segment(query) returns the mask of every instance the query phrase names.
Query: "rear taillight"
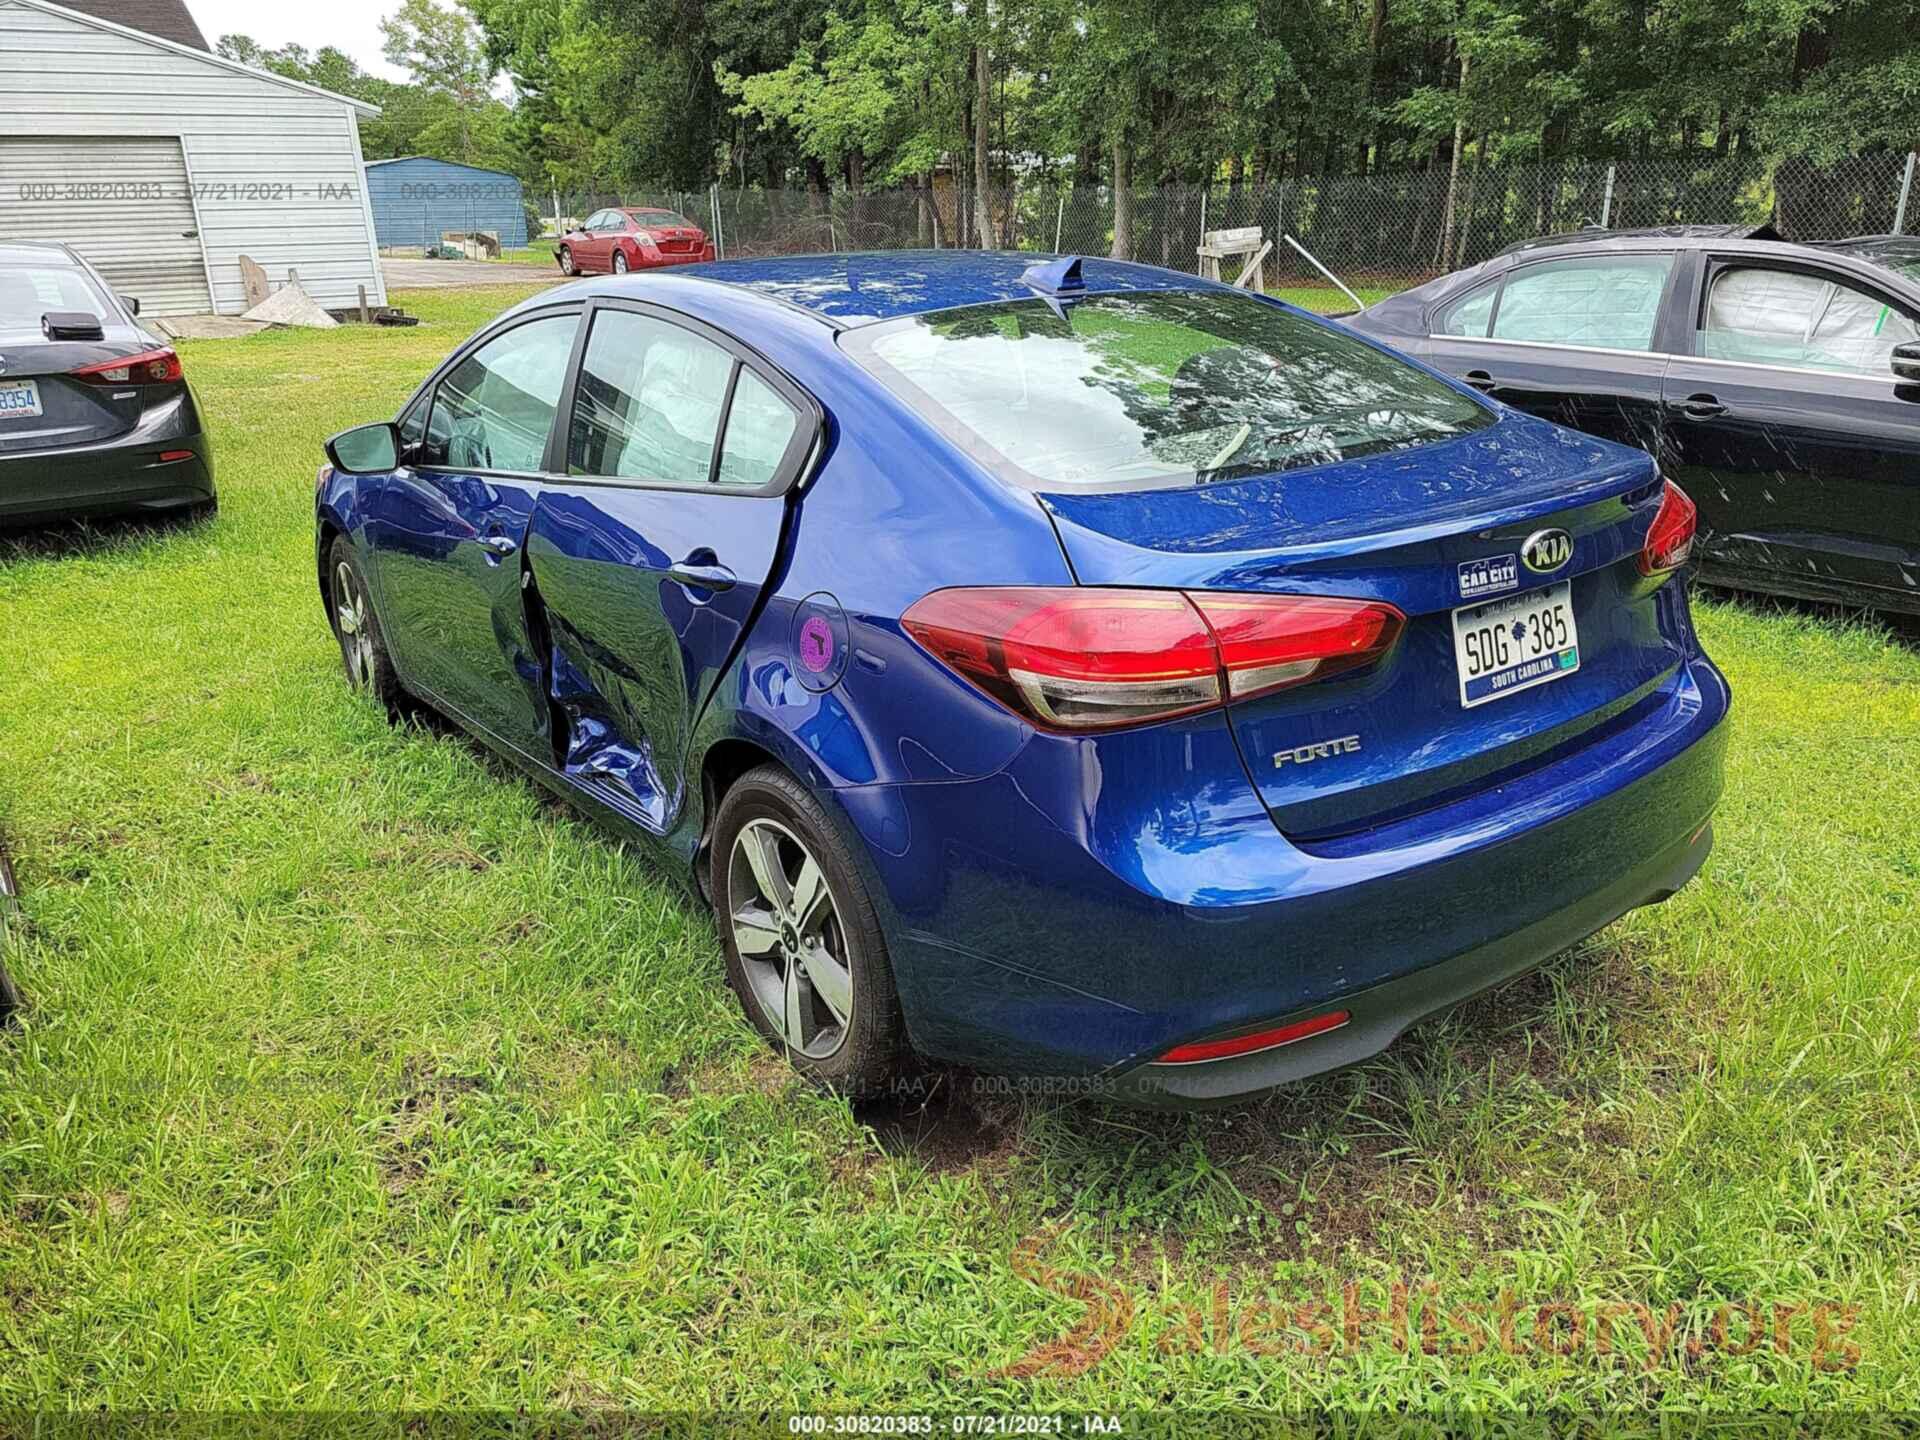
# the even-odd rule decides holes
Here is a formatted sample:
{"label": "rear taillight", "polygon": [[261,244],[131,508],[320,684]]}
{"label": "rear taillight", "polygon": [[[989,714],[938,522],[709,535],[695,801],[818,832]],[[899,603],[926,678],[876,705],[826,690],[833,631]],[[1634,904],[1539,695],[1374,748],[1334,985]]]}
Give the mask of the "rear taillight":
{"label": "rear taillight", "polygon": [[1271,1029],[1225,1039],[1199,1042],[1175,1047],[1159,1057],[1159,1064],[1194,1064],[1252,1054],[1290,1044],[1343,1027],[1351,1020],[1350,1012],[1342,1010],[1324,1014]]}
{"label": "rear taillight", "polygon": [[1663,576],[1683,566],[1689,559],[1697,528],[1697,507],[1688,495],[1670,480],[1664,482],[1663,498],[1646,538],[1639,560],[1640,573],[1649,576]]}
{"label": "rear taillight", "polygon": [[1318,679],[1373,662],[1390,650],[1405,622],[1400,610],[1379,602],[1304,596],[1274,596],[1104,588],[1021,588],[942,589],[915,603],[902,619],[907,632],[935,657],[1012,710],[1047,728],[1082,732],[1169,718]]}
{"label": "rear taillight", "polygon": [[98,385],[158,384],[177,382],[183,378],[183,369],[175,351],[169,347],[81,367],[69,372],[71,378]]}

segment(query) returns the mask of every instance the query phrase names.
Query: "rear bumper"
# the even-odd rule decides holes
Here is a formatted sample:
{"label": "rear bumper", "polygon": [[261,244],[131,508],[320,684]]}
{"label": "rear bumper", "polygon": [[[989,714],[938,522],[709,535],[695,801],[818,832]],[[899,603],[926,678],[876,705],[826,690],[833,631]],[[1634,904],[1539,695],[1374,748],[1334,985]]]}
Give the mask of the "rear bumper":
{"label": "rear bumper", "polygon": [[1665,901],[1694,877],[1712,849],[1713,835],[1710,823],[1649,864],[1571,906],[1479,948],[1339,999],[1339,1007],[1352,1017],[1340,1028],[1273,1049],[1236,1058],[1177,1065],[1145,1063],[1114,1077],[1111,1093],[1117,1098],[1156,1108],[1193,1108],[1226,1103],[1365,1060],[1382,1052],[1411,1026],[1535,968],[1633,910]]}
{"label": "rear bumper", "polygon": [[[1170,809],[1154,775],[1129,792],[1118,774],[1064,775],[1058,758],[1024,755],[998,775],[979,781],[842,790],[836,795],[867,843],[903,1006],[915,1046],[941,1059],[1164,1105],[1218,1102],[1373,1055],[1414,1021],[1541,962],[1635,907],[1663,898],[1693,875],[1711,842],[1706,826],[1721,789],[1729,695],[1723,677],[1698,653],[1677,671],[1641,723],[1450,813],[1413,817],[1339,853],[1307,853],[1280,834],[1263,808],[1215,784],[1201,800]],[[1261,1029],[1335,1008],[1352,1011],[1349,1025],[1274,1052],[1167,1073],[1149,1063],[1173,1046]],[[1180,735],[1183,762],[1200,775],[1224,776],[1228,761],[1205,750],[1232,740],[1197,727]]]}
{"label": "rear bumper", "polygon": [[[0,526],[18,526],[68,518],[129,513],[166,513],[209,504],[215,497],[213,455],[195,407],[184,395],[179,401],[154,408],[133,431],[107,442],[64,449],[0,455]],[[164,452],[191,451],[189,459],[163,461]]]}
{"label": "rear bumper", "polygon": [[632,269],[636,271],[702,263],[713,259],[713,247],[709,246],[702,251],[681,254],[664,252],[653,256],[642,254],[632,264]]}

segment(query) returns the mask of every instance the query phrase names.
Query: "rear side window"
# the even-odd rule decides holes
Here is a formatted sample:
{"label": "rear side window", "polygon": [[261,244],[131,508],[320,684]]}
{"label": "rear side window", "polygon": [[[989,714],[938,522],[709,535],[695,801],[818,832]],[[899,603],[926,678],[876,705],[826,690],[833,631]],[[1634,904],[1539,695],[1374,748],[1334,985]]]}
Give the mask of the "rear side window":
{"label": "rear side window", "polygon": [[1502,288],[1492,320],[1491,338],[1628,350],[1651,350],[1660,301],[1672,263],[1671,255],[1602,257],[1535,264],[1511,274]]}
{"label": "rear side window", "polygon": [[1323,324],[1248,296],[1196,290],[1089,296],[1056,308],[1038,298],[922,315],[852,331],[841,339],[851,355],[968,452],[1012,481],[1044,489],[1148,487],[1208,482],[1366,455],[1460,435],[1493,423],[1489,410],[1423,371]]}
{"label": "rear side window", "polygon": [[1440,313],[1434,332],[1441,335],[1482,338],[1487,335],[1493,314],[1494,303],[1499,291],[1498,283],[1486,285],[1453,302]]}
{"label": "rear side window", "polygon": [[110,314],[109,302],[84,271],[68,266],[0,266],[0,328],[39,331],[42,316],[51,311],[84,312],[105,320]]}
{"label": "rear side window", "polygon": [[734,363],[729,352],[682,327],[629,311],[605,310],[596,315],[580,373],[569,435],[569,473],[670,484],[705,485],[712,475],[715,448]]}
{"label": "rear side window", "polygon": [[517,326],[486,342],[459,364],[438,384],[428,434],[430,458],[439,465],[462,470],[532,473],[540,470],[578,325],[576,313],[537,319]]}
{"label": "rear side window", "polygon": [[1888,376],[1893,347],[1920,339],[1920,331],[1913,319],[1872,294],[1823,275],[1761,267],[1729,267],[1714,276],[1697,341],[1697,352],[1707,358]]}
{"label": "rear side window", "polygon": [[726,424],[717,480],[721,484],[760,488],[773,482],[800,421],[799,417],[785,401],[749,370],[741,369]]}

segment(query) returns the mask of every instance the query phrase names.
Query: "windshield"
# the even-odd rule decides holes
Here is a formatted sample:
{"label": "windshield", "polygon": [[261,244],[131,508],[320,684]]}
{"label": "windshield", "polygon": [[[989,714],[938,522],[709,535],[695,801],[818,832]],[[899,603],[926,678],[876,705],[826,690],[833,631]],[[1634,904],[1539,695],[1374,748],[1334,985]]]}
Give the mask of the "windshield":
{"label": "windshield", "polygon": [[40,331],[42,316],[51,311],[83,312],[104,320],[109,315],[108,302],[84,271],[68,266],[0,265],[0,329]]}
{"label": "windshield", "polygon": [[1055,306],[1039,298],[929,314],[853,332],[845,341],[857,359],[971,453],[1007,477],[1037,488],[1125,488],[1208,482],[1355,457],[1459,435],[1494,422],[1488,409],[1411,366],[1323,325],[1249,297],[1197,290],[1100,295]]}

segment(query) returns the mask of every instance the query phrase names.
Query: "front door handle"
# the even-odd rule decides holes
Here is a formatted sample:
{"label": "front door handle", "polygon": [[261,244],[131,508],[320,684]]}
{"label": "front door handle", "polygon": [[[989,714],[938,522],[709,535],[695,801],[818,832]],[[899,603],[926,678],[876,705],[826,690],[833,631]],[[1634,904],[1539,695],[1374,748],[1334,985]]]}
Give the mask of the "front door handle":
{"label": "front door handle", "polygon": [[686,588],[718,593],[732,589],[737,582],[737,576],[730,568],[716,563],[700,564],[683,561],[672,565],[667,572],[669,578]]}
{"label": "front door handle", "polygon": [[1485,392],[1490,392],[1496,387],[1496,382],[1489,372],[1477,369],[1466,372],[1463,377],[1467,383],[1475,388]]}
{"label": "front door handle", "polygon": [[1717,397],[1709,393],[1697,393],[1689,396],[1676,407],[1685,418],[1700,420],[1710,419],[1726,413],[1727,406],[1717,400]]}
{"label": "front door handle", "polygon": [[519,547],[518,542],[508,535],[491,535],[480,538],[477,543],[494,558],[503,559],[515,553]]}

